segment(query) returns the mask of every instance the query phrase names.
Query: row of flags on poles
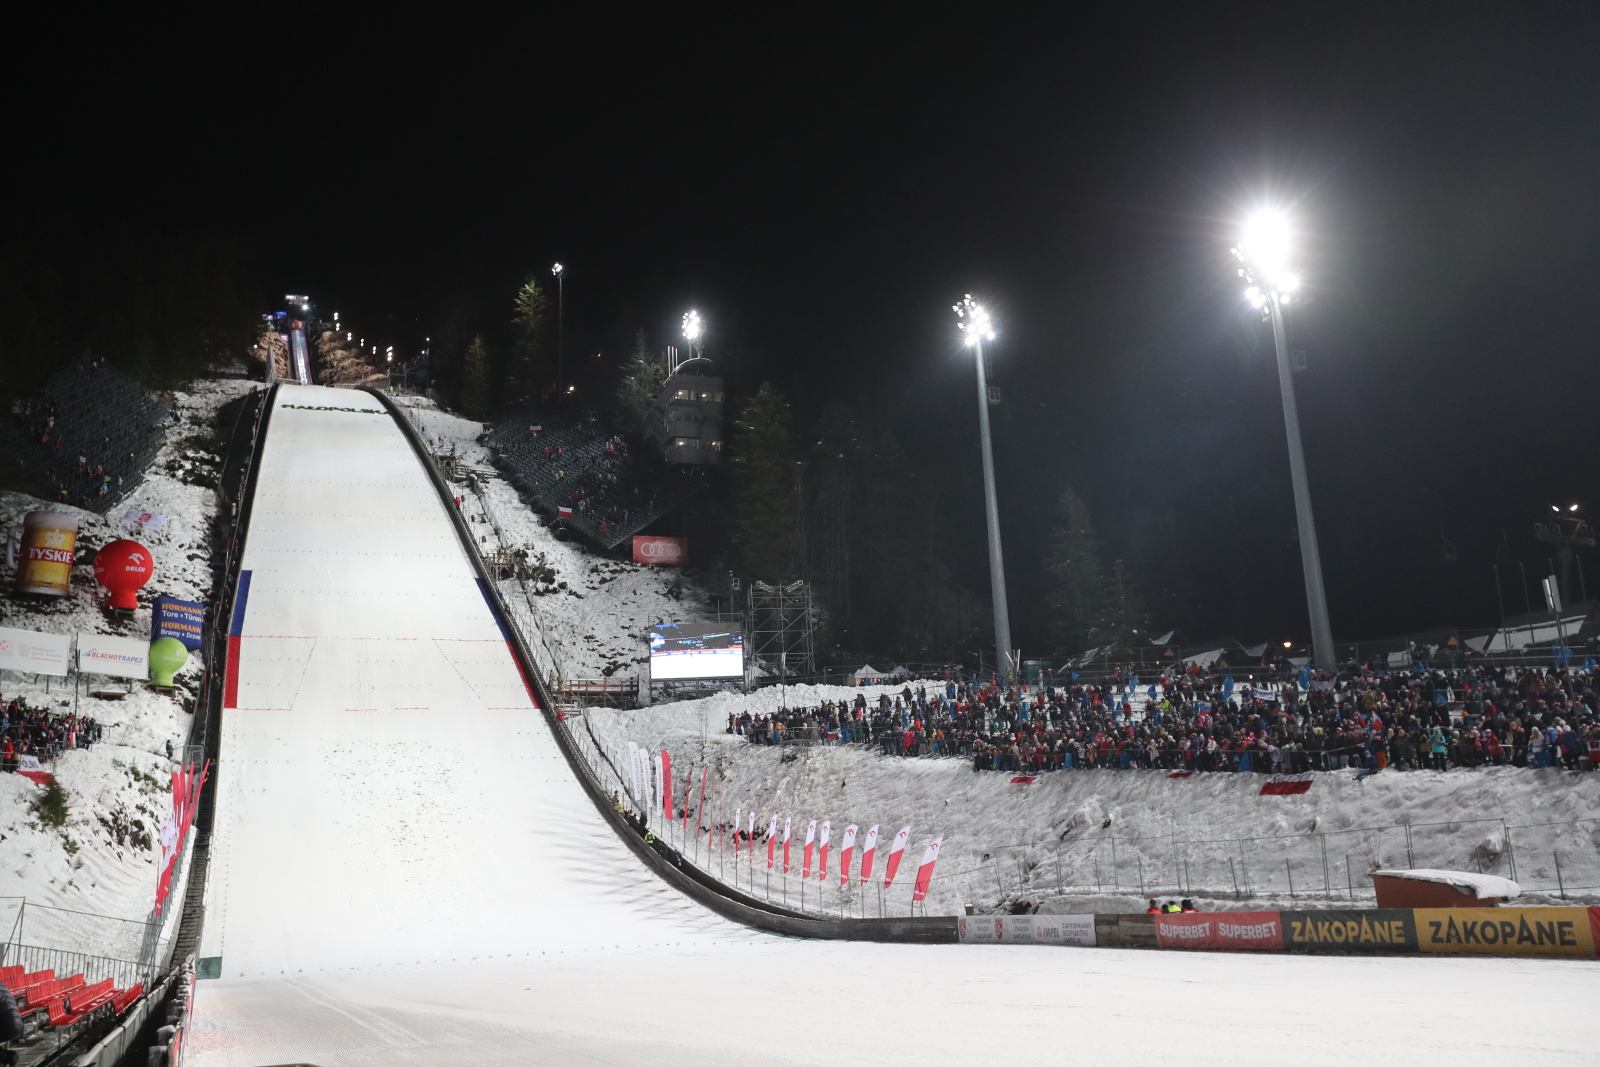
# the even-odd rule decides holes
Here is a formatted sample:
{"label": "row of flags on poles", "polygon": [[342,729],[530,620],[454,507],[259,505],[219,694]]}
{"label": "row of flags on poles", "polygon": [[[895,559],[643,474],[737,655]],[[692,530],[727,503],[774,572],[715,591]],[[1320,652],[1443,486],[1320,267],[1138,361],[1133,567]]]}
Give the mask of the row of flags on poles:
{"label": "row of flags on poles", "polygon": [[[671,757],[665,749],[654,753],[629,740],[630,775],[633,795],[649,816],[659,804],[662,818],[668,826],[680,817],[686,831],[697,783],[699,790],[695,832],[704,833],[710,828],[715,849],[722,850],[725,838],[731,835],[736,862],[742,857],[753,866],[757,861],[756,810],[737,807],[731,823],[724,826],[708,825],[704,819],[709,785],[709,767],[703,766],[697,776],[693,767],[684,768],[682,804],[676,802]],[[859,840],[858,884],[864,886],[872,880],[880,827],[872,824],[862,836],[856,823],[843,828],[838,853],[838,884],[842,889],[850,883]],[[808,819],[799,867],[802,878],[811,879],[814,869],[819,883],[828,882],[832,829],[830,820]],[[791,852],[794,818],[785,814],[779,835],[779,814],[772,813],[765,830],[766,868],[770,871],[778,867],[786,877],[794,868]],[[913,884],[913,902],[925,901],[943,840],[941,835],[928,842]],[[883,890],[891,889],[897,876],[913,827],[908,823],[891,838],[883,871]]]}

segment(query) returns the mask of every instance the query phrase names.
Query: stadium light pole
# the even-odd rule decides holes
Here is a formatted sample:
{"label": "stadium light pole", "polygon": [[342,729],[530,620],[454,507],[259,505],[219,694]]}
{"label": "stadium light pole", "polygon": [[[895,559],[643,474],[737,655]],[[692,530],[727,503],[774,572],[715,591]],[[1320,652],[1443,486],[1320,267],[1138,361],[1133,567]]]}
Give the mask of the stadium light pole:
{"label": "stadium light pole", "polygon": [[989,412],[989,403],[983,349],[983,340],[993,340],[995,336],[991,317],[968,293],[960,304],[954,306],[966,344],[974,348],[978,394],[980,439],[984,481],[992,596],[998,672],[1003,680],[1015,674],[1001,544]]}
{"label": "stadium light pole", "polygon": [[558,387],[564,371],[564,266],[558,262],[552,266],[552,272],[558,283]]}
{"label": "stadium light pole", "polygon": [[1320,669],[1337,666],[1315,528],[1284,321],[1283,306],[1288,303],[1300,280],[1290,265],[1293,237],[1287,217],[1281,211],[1262,210],[1249,218],[1233,254],[1240,262],[1239,275],[1246,283],[1245,297],[1272,325],[1289,455],[1308,610],[1311,625],[1313,665]]}

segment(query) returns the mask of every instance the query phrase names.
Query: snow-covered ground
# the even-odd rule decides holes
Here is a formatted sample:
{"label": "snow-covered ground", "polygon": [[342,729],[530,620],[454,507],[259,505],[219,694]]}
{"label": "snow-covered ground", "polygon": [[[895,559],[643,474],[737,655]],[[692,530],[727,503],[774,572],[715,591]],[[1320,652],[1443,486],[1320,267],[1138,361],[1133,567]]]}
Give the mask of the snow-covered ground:
{"label": "snow-covered ground", "polygon": [[[764,935],[720,919],[654,878],[613,833],[571,775],[543,718],[530,705],[442,509],[398,434],[378,413],[301,410],[273,420],[246,564],[254,575],[240,658],[240,709],[224,719],[224,753],[202,955],[219,955],[224,978],[199,983],[187,1053],[197,1067],[313,1062],[325,1065],[538,1064],[973,1064],[1003,1055],[1104,1064],[1346,1063],[1352,1056],[1404,1056],[1410,1063],[1443,1065],[1588,1063],[1600,1032],[1589,1006],[1600,986],[1593,962],[1529,959],[1263,957],[1007,946],[922,946],[815,942]],[[640,712],[680,732],[696,725],[678,710]],[[899,775],[954,778],[931,761]]]}
{"label": "snow-covered ground", "polygon": [[[515,489],[499,477],[481,478],[482,493],[474,493],[463,480],[454,483],[486,554],[497,546],[497,526],[508,549],[524,549],[555,572],[548,582],[538,584],[531,599],[531,616],[557,662],[557,669],[570,679],[635,679],[643,669],[646,656],[645,627],[655,623],[677,621],[706,610],[704,596],[679,567],[648,566],[597,555],[577,541],[562,542],[519,497]],[[436,451],[457,456],[461,464],[483,470],[491,469],[488,450],[476,441],[485,425],[441,411],[430,399],[404,395],[395,399],[411,411],[414,424]],[[525,628],[530,620],[529,600],[516,580],[500,582],[503,592]]]}
{"label": "snow-covered ground", "polygon": [[[1346,906],[1351,897],[1371,904],[1370,871],[1387,867],[1440,867],[1512,876],[1525,888],[1524,903],[1560,903],[1561,886],[1573,901],[1600,904],[1600,774],[1498,767],[1438,772],[1384,772],[1360,782],[1352,771],[1319,774],[1307,795],[1259,796],[1266,775],[1205,773],[1174,780],[1163,771],[1074,770],[1041,775],[1034,784],[1013,784],[1009,773],[973,772],[970,760],[884,757],[859,746],[769,747],[726,733],[729,714],[852,699],[861,691],[871,700],[902,687],[801,686],[732,693],[635,710],[590,709],[586,719],[615,762],[630,741],[672,753],[680,794],[682,767],[711,765],[723,781],[713,812],[720,823],[755,809],[759,832],[773,815],[792,818],[797,848],[810,819],[832,821],[835,851],[843,826],[880,824],[884,839],[909,822],[913,832],[905,863],[915,865],[929,838],[944,837],[928,914],[953,914],[969,903],[980,913],[1025,900],[1048,912],[1141,910],[1149,895],[1194,897],[1206,908]],[[876,893],[842,899],[831,885],[822,906],[877,913]],[[793,904],[799,897],[799,879],[772,878],[771,892]],[[904,915],[910,892],[909,882],[895,884],[889,909]],[[708,870],[732,879],[730,857],[711,853]],[[764,854],[753,880],[756,892],[766,892]],[[736,877],[748,887],[752,871],[745,866]],[[807,904],[817,904],[816,884],[807,889]]]}
{"label": "snow-covered ground", "polygon": [[[103,725],[102,740],[90,748],[66,751],[51,769],[68,794],[69,814],[65,827],[42,826],[32,808],[42,789],[21,775],[0,774],[0,896],[26,899],[30,906],[22,931],[23,942],[114,956],[138,947],[137,929],[84,916],[66,917],[44,909],[63,909],[144,922],[154,902],[159,845],[154,840],[159,823],[170,811],[170,772],[176,765],[165,756],[169,740],[179,754],[190,726],[189,705],[202,665],[193,657],[178,676],[181,700],[120,680],[86,676],[76,698],[71,680],[5,672],[0,678],[0,696],[7,702],[19,694],[31,705],[67,712],[74,706]],[[102,606],[105,596],[87,565],[74,570],[71,595],[54,602],[0,598],[0,625],[63,634],[84,632],[148,638],[151,625],[150,603],[158,592],[200,602],[210,598],[212,529],[216,511],[216,483],[224,440],[212,437],[215,414],[222,405],[255,387],[240,379],[198,381],[191,391],[171,395],[177,420],[141,485],[106,516],[0,491],[0,530],[18,524],[28,510],[58,510],[80,516],[78,546],[98,546],[121,536],[137,540],[152,550],[155,572],[140,594],[141,607],[130,620],[114,619]],[[156,512],[166,519],[161,529],[134,529],[121,520],[129,510]],[[88,695],[91,688],[129,689],[125,700],[101,700]]]}

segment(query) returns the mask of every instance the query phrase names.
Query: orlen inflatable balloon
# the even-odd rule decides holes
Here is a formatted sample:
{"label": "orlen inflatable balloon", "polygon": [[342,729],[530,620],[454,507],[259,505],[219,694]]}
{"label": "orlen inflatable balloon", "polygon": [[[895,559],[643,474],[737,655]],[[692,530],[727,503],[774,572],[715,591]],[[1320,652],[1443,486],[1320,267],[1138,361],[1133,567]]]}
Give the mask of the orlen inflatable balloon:
{"label": "orlen inflatable balloon", "polygon": [[131,610],[138,608],[137,592],[151,577],[153,570],[153,558],[149,550],[139,543],[128,539],[118,539],[102,547],[95,556],[94,569],[96,580],[111,592],[110,605],[115,608]]}

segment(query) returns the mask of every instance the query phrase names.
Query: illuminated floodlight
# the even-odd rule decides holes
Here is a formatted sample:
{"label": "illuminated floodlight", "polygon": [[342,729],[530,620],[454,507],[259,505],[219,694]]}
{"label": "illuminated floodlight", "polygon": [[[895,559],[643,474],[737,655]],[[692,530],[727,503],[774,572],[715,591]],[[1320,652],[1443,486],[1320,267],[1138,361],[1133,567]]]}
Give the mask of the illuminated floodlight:
{"label": "illuminated floodlight", "polygon": [[552,274],[558,277],[558,278],[563,274],[564,268],[561,263],[557,262],[552,266]]}
{"label": "illuminated floodlight", "polygon": [[1299,275],[1293,270],[1294,236],[1287,215],[1275,209],[1264,209],[1247,218],[1233,253],[1242,265],[1238,273],[1248,283],[1244,298],[1254,307],[1263,308],[1275,294],[1281,302],[1287,302],[1300,283]]}
{"label": "illuminated floodlight", "polygon": [[963,331],[965,343],[973,346],[983,340],[992,340],[996,337],[991,317],[985,308],[974,301],[971,295],[966,294],[961,304],[951,306],[959,318],[958,327]]}
{"label": "illuminated floodlight", "polygon": [[684,337],[692,343],[696,342],[703,335],[704,323],[696,310],[691,310],[683,316],[682,324]]}

